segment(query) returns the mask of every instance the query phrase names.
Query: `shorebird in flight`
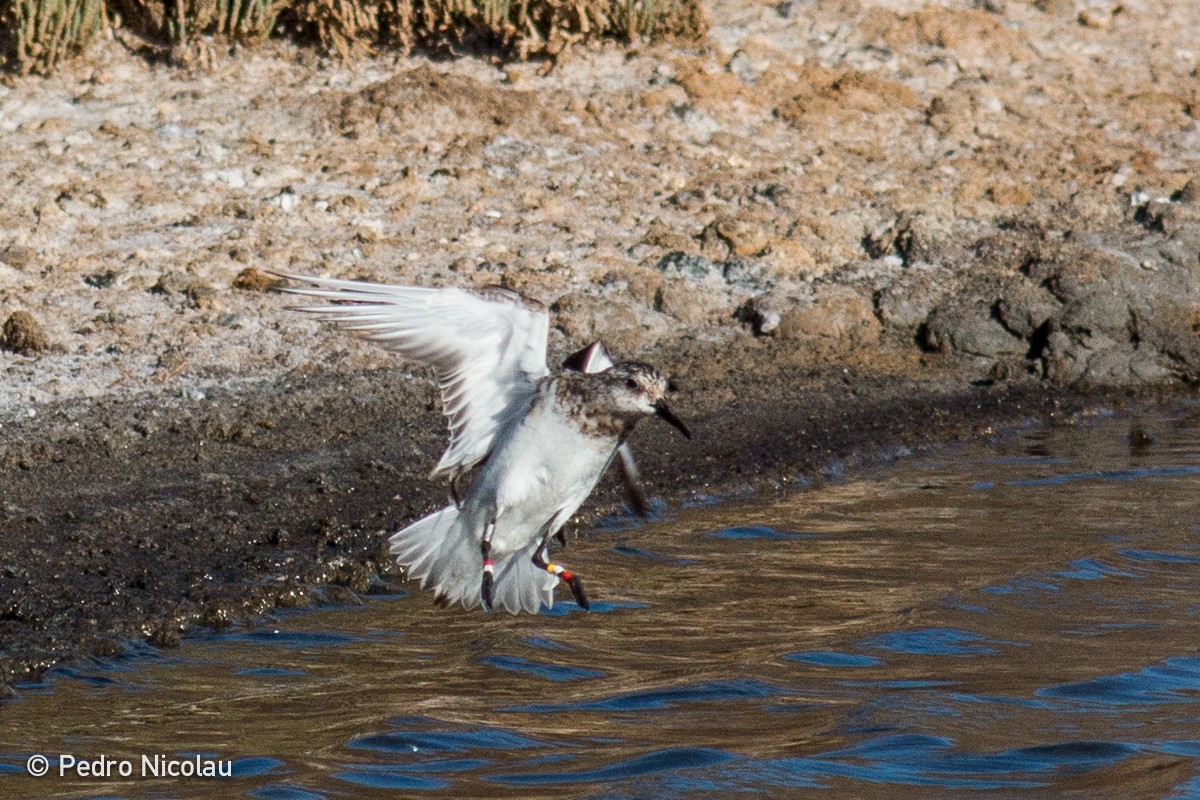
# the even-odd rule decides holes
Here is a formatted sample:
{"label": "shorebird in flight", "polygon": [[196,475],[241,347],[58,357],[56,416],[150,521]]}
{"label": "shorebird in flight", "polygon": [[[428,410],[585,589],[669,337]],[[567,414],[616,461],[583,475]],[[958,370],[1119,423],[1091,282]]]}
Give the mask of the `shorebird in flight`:
{"label": "shorebird in flight", "polygon": [[560,371],[552,374],[547,365],[548,312],[542,304],[507,289],[420,288],[290,275],[279,276],[304,285],[285,291],[333,302],[296,308],[348,328],[408,358],[435,368],[451,442],[430,476],[448,478],[452,503],[390,536],[390,550],[412,579],[433,590],[442,603],[528,613],[553,605],[556,584],[566,581],[579,607],[590,606],[579,576],[550,560],[549,543],[588,496],[616,456],[634,509],[645,515],[648,506],[626,439],[639,419],[657,415],[690,439],[688,428],[665,404],[670,380],[652,366],[637,362],[614,363],[598,341],[569,357]]}

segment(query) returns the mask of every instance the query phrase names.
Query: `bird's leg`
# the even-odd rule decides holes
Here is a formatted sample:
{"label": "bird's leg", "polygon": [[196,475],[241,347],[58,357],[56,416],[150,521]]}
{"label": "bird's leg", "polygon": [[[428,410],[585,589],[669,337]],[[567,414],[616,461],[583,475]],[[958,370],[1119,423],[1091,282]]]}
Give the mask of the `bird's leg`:
{"label": "bird's leg", "polygon": [[449,479],[449,491],[450,497],[456,508],[460,510],[462,509],[462,501],[458,486],[459,475],[456,473]]}
{"label": "bird's leg", "polygon": [[567,541],[564,532],[560,530],[554,534],[551,538],[561,547],[559,548],[565,549],[567,545]]}
{"label": "bird's leg", "polygon": [[549,562],[542,556],[549,553],[543,544],[534,554],[531,559],[535,566],[552,574],[561,580],[565,581],[570,588],[576,602],[580,607],[586,610],[590,607],[582,582],[579,576],[566,569],[561,565]]}
{"label": "bird's leg", "polygon": [[490,555],[492,538],[494,534],[495,524],[494,519],[486,524],[480,546],[483,563],[483,571],[481,589],[482,602],[486,610],[491,611],[493,606],[494,596],[494,567]]}

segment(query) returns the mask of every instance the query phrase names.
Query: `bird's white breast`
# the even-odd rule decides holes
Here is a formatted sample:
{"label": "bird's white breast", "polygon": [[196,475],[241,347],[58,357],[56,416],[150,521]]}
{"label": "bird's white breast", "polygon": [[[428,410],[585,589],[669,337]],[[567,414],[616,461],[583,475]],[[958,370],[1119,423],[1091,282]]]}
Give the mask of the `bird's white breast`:
{"label": "bird's white breast", "polygon": [[496,526],[492,549],[498,554],[519,549],[534,539],[550,534],[581,505],[600,478],[614,454],[617,442],[615,437],[601,437],[585,434],[578,422],[563,412],[562,406],[553,403],[553,389],[548,391],[523,419],[505,432],[470,491],[466,502],[485,517],[495,513]]}

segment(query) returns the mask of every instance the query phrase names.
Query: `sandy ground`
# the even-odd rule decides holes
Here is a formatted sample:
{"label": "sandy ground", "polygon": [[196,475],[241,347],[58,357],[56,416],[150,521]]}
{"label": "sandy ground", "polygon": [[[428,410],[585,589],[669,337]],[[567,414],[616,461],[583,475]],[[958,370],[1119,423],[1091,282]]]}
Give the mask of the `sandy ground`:
{"label": "sandy ground", "polygon": [[556,314],[551,346],[559,356],[601,334],[619,356],[648,358],[672,370],[685,390],[679,405],[707,435],[703,449],[650,433],[651,471],[665,496],[758,489],[796,474],[1005,421],[1084,406],[1079,390],[1193,385],[1200,377],[1200,12],[1195,2],[825,2],[711,3],[712,33],[702,47],[577,47],[545,76],[540,65],[382,57],[343,66],[283,43],[233,54],[213,45],[190,71],[156,64],[131,41],[105,41],[54,76],[0,85],[0,527],[0,622],[10,678],[82,652],[115,652],[133,635],[168,644],[192,623],[224,624],[333,580],[365,589],[381,566],[378,532],[433,504],[442,489],[422,483],[441,434],[427,377],[377,349],[290,312],[261,271],[274,270],[427,285],[507,284],[546,302]]}

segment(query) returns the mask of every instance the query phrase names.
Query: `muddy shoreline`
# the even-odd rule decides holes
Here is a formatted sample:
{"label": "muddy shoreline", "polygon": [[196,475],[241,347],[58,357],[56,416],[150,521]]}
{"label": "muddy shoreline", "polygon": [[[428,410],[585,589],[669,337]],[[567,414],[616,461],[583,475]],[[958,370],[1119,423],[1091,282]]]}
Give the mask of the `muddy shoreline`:
{"label": "muddy shoreline", "polygon": [[[396,591],[403,577],[385,556],[385,532],[445,501],[444,487],[426,477],[445,439],[431,384],[421,376],[394,369],[344,374],[320,373],[228,391],[212,390],[202,399],[167,404],[158,395],[47,410],[9,429],[0,456],[8,480],[2,512],[5,534],[0,552],[0,671],[4,685],[35,678],[53,664],[85,657],[115,657],[141,642],[172,647],[191,630],[261,623],[274,608],[355,600],[349,592]],[[672,364],[683,391],[677,403],[697,436],[688,443],[664,426],[643,424],[633,440],[650,492],[671,507],[687,501],[784,491],[807,481],[833,479],[953,440],[982,440],[1029,421],[1055,425],[1124,402],[1124,395],[1062,391],[1033,380],[986,387],[948,379],[922,382],[832,370],[800,372],[782,368],[766,342],[751,362],[744,353],[703,349],[659,354],[658,361]],[[606,478],[573,530],[621,508],[616,482]],[[572,547],[588,547],[588,538],[571,533]]]}

